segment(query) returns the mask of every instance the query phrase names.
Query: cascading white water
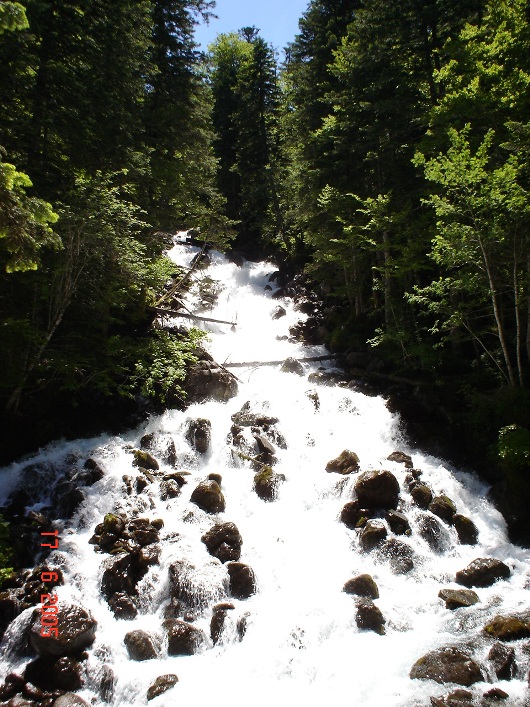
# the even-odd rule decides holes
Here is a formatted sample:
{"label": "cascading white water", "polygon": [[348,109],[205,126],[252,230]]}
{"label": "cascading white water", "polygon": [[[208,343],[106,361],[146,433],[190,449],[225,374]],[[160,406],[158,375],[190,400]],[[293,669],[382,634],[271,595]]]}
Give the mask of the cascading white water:
{"label": "cascading white water", "polygon": [[[189,407],[185,412],[171,410],[126,435],[54,444],[31,460],[60,466],[66,459],[94,457],[106,471],[104,478],[86,490],[87,500],[71,520],[60,525],[60,547],[49,560],[65,569],[65,585],[56,589],[61,601],[80,604],[91,612],[99,624],[88,662],[88,681],[79,696],[102,706],[94,687],[101,664],[109,664],[117,677],[113,704],[120,707],[145,706],[147,689],[159,675],[178,674],[178,685],[149,704],[158,705],[189,704],[239,707],[276,699],[283,706],[293,700],[310,705],[339,698],[364,707],[394,707],[429,704],[429,696],[446,694],[450,687],[408,678],[412,664],[428,651],[446,645],[466,645],[483,665],[491,643],[481,632],[490,617],[528,609],[528,552],[509,544],[503,519],[486,499],[487,488],[478,479],[409,447],[401,436],[398,419],[387,410],[384,400],[346,388],[310,385],[306,376],[320,364],[305,364],[305,377],[279,371],[279,366],[234,369],[240,381],[238,396],[226,403],[210,402]],[[216,253],[207,273],[224,288],[208,317],[238,322],[235,331],[222,324],[211,324],[209,349],[216,361],[266,361],[323,354],[325,350],[280,340],[301,316],[288,300],[273,300],[265,287],[274,266],[263,263],[237,266]],[[357,452],[363,469],[390,469],[400,481],[403,510],[413,526],[413,535],[403,540],[415,550],[415,568],[407,574],[396,574],[376,553],[360,552],[357,534],[338,521],[342,507],[351,499],[355,478],[325,472],[326,463],[346,449]],[[163,519],[161,564],[150,569],[139,585],[139,614],[133,621],[117,620],[99,591],[105,556],[87,542],[108,511]],[[164,645],[159,658],[140,662],[129,660],[123,638],[136,627],[162,636],[163,613],[169,599],[168,565],[177,560],[188,562],[199,609],[195,624],[209,635],[213,603],[232,601],[220,642],[191,657],[168,657]],[[417,511],[404,489],[405,467],[385,459],[397,448],[408,453],[436,493],[450,496],[460,512],[473,519],[480,533],[478,546],[459,545],[454,529],[446,529],[449,541],[446,551],[434,554],[417,532]],[[234,415],[248,401],[251,410],[280,418],[277,427],[287,442],[287,449],[278,449],[276,470],[286,477],[274,502],[264,502],[253,491],[254,471],[233,453],[227,440]],[[131,452],[150,431],[172,437],[177,447],[177,468],[192,472],[179,497],[162,502],[157,480],[140,495],[126,495],[122,475],[136,475]],[[254,568],[259,591],[247,600],[228,597],[225,566],[210,556],[200,538],[216,522],[235,522],[243,539],[241,561]],[[512,578],[477,591],[481,601],[473,607],[449,611],[438,597],[440,588],[454,585],[455,572],[479,557],[497,557],[512,567]],[[346,580],[363,572],[374,576],[381,596],[375,602],[387,620],[385,636],[356,627],[354,598],[341,590]],[[500,682],[480,683],[471,688],[477,697],[496,684],[510,695],[505,705],[526,705],[528,658],[520,641],[515,643],[519,672],[514,680]],[[221,473],[226,511],[214,517],[189,502],[194,487],[211,473]],[[16,636],[28,619],[30,609],[12,623],[4,639],[0,672],[21,671],[30,658],[16,654]],[[203,455],[196,454],[184,437],[190,419],[207,418],[212,424],[211,449]],[[198,249],[177,243],[169,255],[177,262],[186,266]],[[5,498],[16,485],[22,463],[3,470]],[[247,629],[242,641],[237,637],[236,624],[247,613]],[[270,315],[280,302],[288,313],[276,321]],[[317,390],[319,408],[306,393]]]}

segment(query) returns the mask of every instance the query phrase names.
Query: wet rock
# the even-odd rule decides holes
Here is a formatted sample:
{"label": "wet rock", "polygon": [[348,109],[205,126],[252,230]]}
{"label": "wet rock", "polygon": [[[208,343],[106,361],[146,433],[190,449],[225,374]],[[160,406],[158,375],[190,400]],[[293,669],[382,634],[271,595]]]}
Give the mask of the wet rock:
{"label": "wet rock", "polygon": [[186,433],[186,438],[190,445],[195,448],[197,452],[203,454],[207,452],[210,446],[211,440],[211,423],[208,419],[200,418],[199,419],[191,420]]}
{"label": "wet rock", "polygon": [[174,687],[178,682],[178,677],[173,674],[166,674],[158,677],[155,681],[149,688],[147,694],[147,700],[150,701]]}
{"label": "wet rock", "polygon": [[170,499],[179,497],[181,493],[181,488],[177,481],[173,479],[163,480],[160,484],[160,496],[161,500],[166,501]]}
{"label": "wet rock", "polygon": [[432,513],[448,523],[451,524],[456,511],[456,506],[450,498],[444,495],[440,495],[433,498],[427,509]]}
{"label": "wet rock", "polygon": [[460,608],[472,606],[479,602],[479,597],[474,591],[470,590],[441,589],[438,596],[445,601],[447,609],[454,610]]}
{"label": "wet rock", "polygon": [[418,530],[419,534],[425,541],[433,552],[438,553],[444,552],[450,546],[450,539],[448,533],[437,519],[429,515],[423,515],[419,521]]}
{"label": "wet rock", "polygon": [[432,707],[474,707],[476,703],[473,698],[473,693],[467,690],[457,689],[445,696],[440,698],[432,697],[430,700]]}
{"label": "wet rock", "polygon": [[460,542],[461,544],[470,545],[475,545],[478,541],[478,529],[471,519],[461,514],[455,514],[452,520]]}
{"label": "wet rock", "polygon": [[153,659],[157,657],[157,652],[154,639],[148,632],[141,630],[134,630],[126,634],[124,638],[124,642],[131,660],[142,661]]}
{"label": "wet rock", "polygon": [[102,576],[101,587],[102,594],[108,599],[117,593],[128,595],[134,595],[136,591],[135,587],[137,580],[134,574],[131,555],[126,554],[118,557],[108,562]]}
{"label": "wet rock", "polygon": [[23,590],[15,590],[11,589],[0,593],[0,640],[11,622],[23,611]]}
{"label": "wet rock", "polygon": [[277,497],[279,485],[285,481],[285,475],[274,472],[269,466],[264,466],[254,477],[254,483],[253,488],[257,495],[262,499],[266,501],[274,501]]}
{"label": "wet rock", "polygon": [[52,672],[54,664],[58,657],[39,657],[26,665],[21,683],[17,683],[17,692],[21,692],[25,683],[30,683],[37,686],[44,691],[51,691],[55,689]]}
{"label": "wet rock", "polygon": [[281,372],[287,373],[291,373],[295,374],[299,376],[305,376],[305,371],[303,366],[297,359],[290,357],[285,360],[280,369]]}
{"label": "wet rock", "polygon": [[89,613],[78,605],[60,605],[57,614],[57,620],[58,636],[44,637],[40,635],[41,626],[40,613],[35,612],[29,635],[30,642],[35,651],[41,656],[61,656],[74,654],[91,645],[95,639],[97,623]]}
{"label": "wet rock", "polygon": [[23,689],[23,696],[30,700],[34,700],[40,703],[44,698],[45,694],[42,690],[31,683],[27,682]]}
{"label": "wet rock", "polygon": [[74,691],[78,690],[82,687],[83,681],[82,677],[84,670],[82,664],[72,657],[63,656],[54,663],[51,671],[52,679],[55,688],[67,691]]}
{"label": "wet rock", "polygon": [[232,610],[235,608],[233,604],[224,603],[214,606],[212,618],[210,624],[210,638],[215,646],[218,642],[223,630],[228,610]]}
{"label": "wet rock", "polygon": [[276,449],[272,443],[262,434],[254,434],[253,436],[256,442],[259,452],[263,454],[267,455],[271,458],[275,455]]}
{"label": "wet rock", "polygon": [[175,481],[181,489],[187,482],[185,476],[187,472],[177,472],[179,473],[173,472],[175,473],[166,474],[162,477],[163,481]]}
{"label": "wet rock", "polygon": [[238,561],[241,555],[242,538],[235,524],[230,522],[215,525],[200,539],[207,547],[209,554],[217,558],[224,563],[228,561]]}
{"label": "wet rock", "polygon": [[456,582],[467,587],[488,587],[494,584],[498,579],[507,579],[511,576],[511,571],[507,565],[498,559],[492,558],[478,558],[471,563],[468,567],[456,573]]}
{"label": "wet rock", "polygon": [[356,608],[357,606],[355,620],[359,629],[370,630],[381,635],[385,633],[385,628],[386,621],[380,609],[369,599],[364,598],[357,601]]}
{"label": "wet rock", "polygon": [[385,526],[381,521],[375,520],[368,520],[365,525],[359,537],[361,548],[367,553],[381,543],[387,536],[387,530]]}
{"label": "wet rock", "polygon": [[248,565],[238,562],[231,562],[227,564],[227,568],[229,575],[229,584],[230,594],[236,598],[243,599],[248,598],[256,592],[257,586],[254,571]]}
{"label": "wet rock", "polygon": [[496,675],[499,680],[510,680],[515,676],[516,672],[515,652],[514,648],[505,645],[497,642],[492,647],[489,652],[488,657],[492,664]]}
{"label": "wet rock", "polygon": [[325,468],[327,472],[335,472],[346,475],[359,470],[359,458],[357,454],[348,450],[344,450],[338,457],[328,462]]}
{"label": "wet rock", "polygon": [[75,479],[77,482],[86,486],[91,486],[101,480],[105,475],[105,471],[93,458],[89,458],[84,462],[83,471],[76,475]]}
{"label": "wet rock", "polygon": [[377,599],[379,596],[379,591],[376,583],[370,574],[362,574],[351,579],[346,582],[342,590],[347,594],[351,594],[371,599]]}
{"label": "wet rock", "polygon": [[113,701],[115,688],[116,679],[113,669],[108,665],[104,664],[98,672],[97,678],[98,694],[103,702],[111,703]]}
{"label": "wet rock", "polygon": [[316,412],[320,409],[320,401],[319,396],[317,391],[311,390],[306,392],[306,395],[308,399],[312,401],[313,404]]}
{"label": "wet rock", "polygon": [[215,481],[209,480],[200,483],[194,490],[190,500],[207,513],[219,513],[225,510],[226,505],[224,496],[219,486]]}
{"label": "wet rock", "polygon": [[385,515],[385,519],[389,525],[391,531],[397,535],[410,534],[411,528],[408,520],[406,516],[402,513],[395,510],[389,510]]}
{"label": "wet rock", "polygon": [[125,522],[124,518],[115,514],[109,513],[104,516],[103,525],[103,532],[107,533],[111,533],[117,535],[121,535],[125,529]]}
{"label": "wet rock", "polygon": [[389,562],[391,570],[395,574],[406,574],[414,569],[414,551],[409,545],[395,538],[391,538],[383,543],[378,550],[380,556]]}
{"label": "wet rock", "polygon": [[519,616],[509,615],[506,616],[496,615],[492,621],[487,624],[484,628],[485,633],[494,638],[503,641],[511,641],[525,638],[530,636],[530,622]]}
{"label": "wet rock", "polygon": [[395,451],[387,457],[387,461],[391,461],[404,464],[406,468],[413,468],[412,458],[408,455],[400,451]]}
{"label": "wet rock", "polygon": [[163,624],[167,634],[168,648],[168,655],[172,656],[185,655],[193,655],[200,651],[202,647],[206,644],[206,637],[203,631],[192,625],[176,619],[165,620]]}
{"label": "wet rock", "polygon": [[56,516],[61,518],[68,519],[72,518],[75,513],[86,498],[84,491],[76,486],[75,482],[69,481],[63,481],[57,484],[51,495],[51,500]]}
{"label": "wet rock", "polygon": [[69,692],[57,698],[53,703],[53,707],[89,707],[88,703],[77,695],[73,693]]}
{"label": "wet rock", "polygon": [[245,635],[249,625],[251,616],[250,612],[246,612],[237,620],[236,628],[239,640],[242,641]]}
{"label": "wet rock", "polygon": [[159,464],[157,460],[148,452],[143,450],[133,450],[133,466],[139,467],[143,469],[152,470],[159,470]]}
{"label": "wet rock", "polygon": [[437,650],[431,651],[418,660],[413,666],[410,673],[410,679],[431,679],[439,683],[455,683],[460,685],[469,686],[484,679],[480,666],[472,659],[470,655],[455,647],[448,647]]}
{"label": "wet rock", "polygon": [[509,694],[499,688],[493,688],[483,694],[483,698],[482,704],[486,706],[489,705],[493,705],[500,701],[503,701],[509,698]]}
{"label": "wet rock", "polygon": [[424,509],[428,508],[433,498],[431,489],[425,484],[420,482],[415,484],[411,489],[410,493],[414,502],[419,508]]}
{"label": "wet rock", "polygon": [[210,399],[221,401],[226,401],[237,395],[238,391],[237,379],[234,375],[214,361],[211,356],[201,349],[199,353],[200,358],[197,362],[189,367],[187,376],[182,387],[187,394],[186,401],[189,404],[200,402]]}
{"label": "wet rock", "polygon": [[252,413],[250,410],[250,403],[247,401],[242,407],[240,411],[232,415],[231,419],[234,424],[241,427],[250,427],[254,426],[258,427],[262,427],[275,424],[279,422],[278,418],[258,413]]}
{"label": "wet rock", "polygon": [[397,507],[399,492],[399,485],[395,476],[389,471],[370,470],[361,474],[355,485],[355,491],[359,502],[362,506],[370,508],[384,508],[388,509]]}
{"label": "wet rock", "polygon": [[139,611],[131,597],[122,592],[118,592],[112,595],[108,601],[110,607],[116,617],[120,619],[129,620],[135,619]]}
{"label": "wet rock", "polygon": [[340,519],[349,529],[354,529],[363,526],[371,515],[371,510],[362,507],[358,500],[354,501],[351,501],[345,504],[341,512]]}
{"label": "wet rock", "polygon": [[271,316],[273,320],[277,320],[285,316],[286,316],[286,310],[280,305],[278,305],[273,311]]}

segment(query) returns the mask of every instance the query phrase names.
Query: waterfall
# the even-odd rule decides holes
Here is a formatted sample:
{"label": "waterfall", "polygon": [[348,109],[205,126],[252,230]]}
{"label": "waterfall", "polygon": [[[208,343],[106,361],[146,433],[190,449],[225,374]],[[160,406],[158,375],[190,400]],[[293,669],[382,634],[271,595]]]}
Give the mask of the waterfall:
{"label": "waterfall", "polygon": [[[50,444],[31,459],[2,470],[2,505],[21,484],[33,493],[29,511],[47,508],[55,484],[82,470],[86,459],[93,459],[105,475],[83,491],[86,497],[69,520],[55,522],[60,545],[47,559],[48,566],[62,569],[65,583],[55,589],[60,603],[80,605],[97,620],[96,638],[87,653],[83,686],[76,693],[90,704],[106,705],[97,683],[106,670],[114,675],[113,694],[106,698],[117,707],[145,706],[147,690],[160,675],[178,675],[178,684],[149,703],[156,705],[191,704],[242,707],[252,702],[277,699],[284,706],[292,699],[310,705],[335,698],[366,707],[421,707],[459,687],[410,677],[411,668],[423,655],[446,646],[458,646],[480,666],[483,678],[468,688],[477,704],[490,689],[499,688],[509,695],[501,704],[524,705],[528,699],[528,648],[522,638],[501,644],[514,649],[515,673],[512,680],[498,680],[490,654],[494,640],[482,630],[496,615],[519,615],[528,609],[528,552],[509,543],[504,520],[487,498],[488,487],[478,478],[411,447],[400,431],[399,418],[389,412],[382,397],[369,397],[352,386],[319,385],[315,373],[327,363],[306,362],[301,375],[281,371],[280,365],[234,368],[240,391],[227,402],[210,401],[167,412],[124,434]],[[202,272],[202,290],[191,288],[187,308],[196,312],[207,284],[218,295],[204,315],[237,325],[209,323],[207,349],[218,363],[299,359],[326,354],[325,349],[289,341],[289,328],[304,317],[289,299],[272,297],[278,286],[270,277],[276,267],[268,263],[233,264],[220,254],[212,253],[212,264]],[[159,519],[159,554],[136,585],[136,617],[118,619],[100,590],[106,569],[116,556],[99,551],[91,538],[108,513],[134,518]],[[341,523],[342,508],[354,498],[354,488],[365,471],[389,471],[399,481],[399,508],[410,524],[410,532],[394,536],[380,511],[374,527],[384,526],[388,537],[372,549],[360,547],[360,529]],[[245,599],[231,595],[226,563],[211,555],[201,539],[215,524],[234,523],[242,538],[240,562],[252,568],[257,590]],[[442,588],[463,589],[455,580],[456,573],[478,558],[495,558],[507,564],[511,575],[486,587],[473,587],[480,600],[472,606],[450,610],[438,595]],[[417,505],[409,492],[415,481],[408,464],[387,459],[397,449],[412,458],[414,472],[437,496],[448,496],[459,514],[472,520],[478,532],[478,544],[460,544],[455,527]],[[203,633],[201,648],[193,655],[170,655],[164,622],[171,615],[170,594],[177,594],[183,607],[180,616]],[[348,580],[367,573],[375,580],[380,595],[373,600],[384,618],[384,631],[365,630],[358,622],[358,597],[342,590]],[[22,673],[35,654],[20,649],[20,639],[33,610],[27,609],[11,623],[1,644],[0,674]],[[271,502],[259,497],[254,487],[256,473],[264,467],[248,461],[259,453],[253,433],[272,444],[277,495]],[[211,474],[220,474],[226,509],[210,514],[190,500],[195,488]],[[130,659],[124,637],[137,629],[151,634],[156,657],[140,661]],[[190,422],[199,419],[211,422],[211,439],[207,452],[197,453],[190,441]],[[161,468],[145,475],[133,462],[134,453],[151,433],[149,451]],[[232,416],[242,410],[272,420],[265,428],[233,430]],[[345,449],[356,453],[360,468],[347,475],[325,470]],[[177,240],[169,256],[184,267],[199,250]],[[210,632],[214,605],[232,604],[216,611],[222,619],[215,642]],[[37,494],[31,469],[48,470]],[[383,548],[392,548],[410,564],[400,568]],[[272,315],[281,304],[286,314],[276,319]],[[171,573],[177,574],[178,591],[172,584]],[[122,477],[130,477],[130,494]],[[135,485],[142,475],[145,488]]]}

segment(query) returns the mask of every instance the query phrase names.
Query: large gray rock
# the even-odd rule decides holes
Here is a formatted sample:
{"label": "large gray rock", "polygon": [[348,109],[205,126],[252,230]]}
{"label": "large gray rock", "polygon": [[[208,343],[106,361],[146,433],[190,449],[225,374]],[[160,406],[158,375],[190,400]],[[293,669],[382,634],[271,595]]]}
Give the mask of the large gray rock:
{"label": "large gray rock", "polygon": [[194,490],[190,500],[200,508],[208,513],[215,513],[224,512],[226,505],[224,496],[218,483],[212,480],[207,480],[200,483]]}
{"label": "large gray rock", "polygon": [[41,619],[40,612],[36,611],[29,631],[29,637],[31,645],[40,656],[47,657],[57,657],[75,654],[92,644],[95,639],[97,624],[95,620],[85,609],[75,605],[60,605],[57,614],[57,620],[58,636],[41,637]]}
{"label": "large gray rock", "polygon": [[280,369],[281,372],[289,373],[293,373],[300,376],[304,376],[305,374],[304,368],[302,364],[294,358],[290,357],[285,360]]}
{"label": "large gray rock", "polygon": [[211,356],[204,351],[199,351],[199,360],[188,369],[187,377],[182,386],[187,395],[186,402],[190,404],[212,399],[220,401],[226,401],[237,395],[238,391],[237,379],[233,374],[215,362]]}
{"label": "large gray rock", "polygon": [[392,509],[397,506],[399,491],[399,484],[395,476],[389,471],[371,470],[361,474],[355,485],[355,491],[359,502],[363,507],[372,508],[381,508]]}
{"label": "large gray rock", "polygon": [[494,558],[478,558],[465,568],[456,573],[456,582],[467,587],[488,587],[494,584],[498,579],[508,579],[511,574],[511,570],[506,564],[499,560]]}
{"label": "large gray rock", "polygon": [[470,655],[455,647],[447,647],[429,652],[417,661],[413,666],[410,673],[410,679],[430,679],[442,684],[447,683],[455,683],[460,685],[469,686],[484,679],[480,666],[472,659]]}

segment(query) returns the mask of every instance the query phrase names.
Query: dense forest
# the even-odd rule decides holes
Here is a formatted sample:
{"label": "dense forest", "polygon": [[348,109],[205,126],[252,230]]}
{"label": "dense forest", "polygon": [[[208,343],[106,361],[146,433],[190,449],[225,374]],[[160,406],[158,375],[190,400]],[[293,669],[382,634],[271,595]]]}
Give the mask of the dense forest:
{"label": "dense forest", "polygon": [[[41,430],[32,440],[41,443],[61,419],[117,414],[122,401],[151,396],[163,403],[165,390],[183,379],[199,334],[175,336],[152,328],[151,308],[176,272],[164,255],[170,233],[191,227],[211,246],[280,261],[287,275],[301,274],[320,302],[315,318],[320,342],[362,364],[368,373],[415,381],[432,402],[435,432],[473,465],[505,470],[508,497],[527,503],[526,475],[530,466],[530,238],[530,13],[524,0],[311,0],[281,64],[274,49],[254,26],[218,37],[205,56],[194,43],[194,27],[214,10],[214,3],[201,0],[30,0],[0,3],[0,238],[1,404],[4,429],[13,434],[23,424]],[[18,448],[4,444],[4,461]]]}

